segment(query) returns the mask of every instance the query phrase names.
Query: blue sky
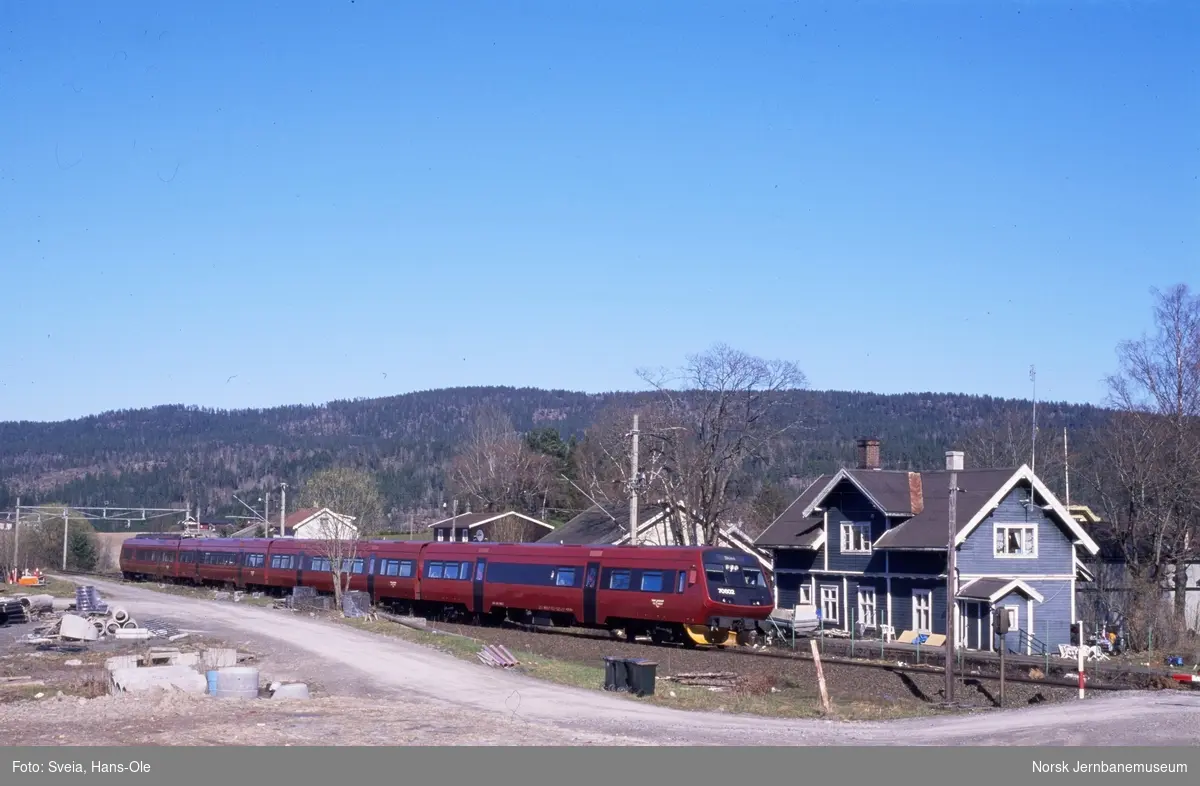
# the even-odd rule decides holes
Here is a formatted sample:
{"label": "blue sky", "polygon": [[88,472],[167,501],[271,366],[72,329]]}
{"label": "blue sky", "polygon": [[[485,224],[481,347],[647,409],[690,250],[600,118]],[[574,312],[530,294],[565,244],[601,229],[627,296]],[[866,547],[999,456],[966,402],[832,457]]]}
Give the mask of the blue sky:
{"label": "blue sky", "polygon": [[1116,343],[1149,327],[1150,287],[1197,281],[1200,152],[1194,39],[1200,5],[1162,2],[611,2],[404,3],[375,0],[282,3],[124,4],[116,10],[68,2],[0,2],[0,270],[2,274],[0,419],[52,419],[173,402],[225,408],[313,402],[470,384],[528,385],[597,391],[638,387],[637,367],[673,365],[716,342],[800,363],[813,387],[891,392],[929,390],[1029,396],[1028,366],[1037,364],[1039,398],[1099,402]]}

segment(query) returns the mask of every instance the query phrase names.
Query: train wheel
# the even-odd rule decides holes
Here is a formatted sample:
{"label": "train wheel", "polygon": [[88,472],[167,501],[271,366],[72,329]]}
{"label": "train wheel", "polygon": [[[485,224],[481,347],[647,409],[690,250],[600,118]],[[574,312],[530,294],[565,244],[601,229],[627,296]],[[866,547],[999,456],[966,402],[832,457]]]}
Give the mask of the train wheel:
{"label": "train wheel", "polygon": [[695,645],[708,646],[737,646],[737,634],[732,631],[720,629],[715,630],[702,625],[687,625],[685,631],[688,639]]}

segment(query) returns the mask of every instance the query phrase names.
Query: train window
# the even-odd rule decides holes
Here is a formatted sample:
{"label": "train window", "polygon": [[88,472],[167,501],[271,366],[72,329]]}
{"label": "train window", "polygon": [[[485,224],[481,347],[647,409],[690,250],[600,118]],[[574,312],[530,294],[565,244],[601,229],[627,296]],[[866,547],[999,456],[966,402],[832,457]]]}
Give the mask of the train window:
{"label": "train window", "polygon": [[383,559],[380,565],[379,575],[392,576],[398,576],[400,568],[400,561],[391,559]]}
{"label": "train window", "polygon": [[247,554],[245,557],[245,566],[254,568],[261,567],[265,564],[265,554]]}
{"label": "train window", "polygon": [[565,568],[558,568],[555,582],[556,586],[567,587],[573,587],[575,584],[575,568],[571,567]]}
{"label": "train window", "polygon": [[687,576],[686,572],[680,571],[678,576],[677,585],[677,592],[682,593],[685,591]]}
{"label": "train window", "polygon": [[718,583],[724,583],[724,577],[725,579],[724,571],[718,568],[715,569],[708,566],[705,571],[706,577],[709,582]]}
{"label": "train window", "polygon": [[444,567],[444,578],[449,579],[457,579],[459,575],[459,563],[446,563]]}
{"label": "train window", "polygon": [[616,570],[611,574],[610,579],[609,588],[616,590],[626,590],[630,588],[631,573],[627,570]]}
{"label": "train window", "polygon": [[399,577],[412,577],[413,561],[405,561],[401,562]]}
{"label": "train window", "polygon": [[469,562],[461,562],[460,565],[460,578],[464,580],[469,580],[471,576],[471,570]]}
{"label": "train window", "polygon": [[348,560],[343,560],[343,564],[348,565],[348,572],[355,574],[362,574],[364,571],[364,558],[356,558],[352,561]]}
{"label": "train window", "polygon": [[321,557],[312,557],[310,560],[310,570],[330,572],[332,568],[332,564],[329,559]]}
{"label": "train window", "polygon": [[641,578],[641,590],[651,592],[661,592],[663,589],[663,574],[660,572],[644,572]]}
{"label": "train window", "polygon": [[585,587],[589,588],[593,588],[596,586],[597,570],[595,567],[590,567],[587,572]]}
{"label": "train window", "polygon": [[486,564],[484,562],[480,562],[476,564],[475,577],[475,581],[483,581],[484,577]]}
{"label": "train window", "polygon": [[432,562],[434,563],[429,563],[427,577],[430,578],[443,578],[443,567],[442,563]]}
{"label": "train window", "polygon": [[277,554],[272,555],[270,565],[272,569],[294,569],[294,560],[293,555],[288,555]]}

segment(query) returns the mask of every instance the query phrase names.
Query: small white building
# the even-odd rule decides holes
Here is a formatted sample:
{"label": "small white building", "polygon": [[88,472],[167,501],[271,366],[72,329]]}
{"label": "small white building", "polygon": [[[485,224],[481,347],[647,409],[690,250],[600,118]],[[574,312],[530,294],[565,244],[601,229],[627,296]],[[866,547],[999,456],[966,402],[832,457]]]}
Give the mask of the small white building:
{"label": "small white building", "polygon": [[357,537],[358,530],[353,517],[335,512],[327,508],[303,509],[294,512],[286,518],[286,535],[298,539],[326,540],[337,539],[349,540]]}

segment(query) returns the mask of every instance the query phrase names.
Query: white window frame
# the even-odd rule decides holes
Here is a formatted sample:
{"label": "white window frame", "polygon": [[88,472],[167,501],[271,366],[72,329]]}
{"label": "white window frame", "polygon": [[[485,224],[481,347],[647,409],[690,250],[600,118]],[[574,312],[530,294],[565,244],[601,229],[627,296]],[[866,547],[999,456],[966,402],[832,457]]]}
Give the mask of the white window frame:
{"label": "white window frame", "polygon": [[[862,523],[843,521],[841,525],[841,552],[847,554],[870,554],[872,550],[871,531],[871,523]],[[856,548],[854,542],[856,536],[861,540]]]}
{"label": "white window frame", "polygon": [[444,541],[444,534],[442,530],[438,528],[436,535],[436,539],[439,543]]}
{"label": "white window frame", "polygon": [[1009,619],[1009,633],[1012,634],[1020,630],[1020,619],[1021,621],[1020,606],[1013,604],[1008,604],[1001,607]]}
{"label": "white window frame", "polygon": [[798,590],[798,605],[812,605],[812,588],[810,583],[806,582],[799,585]]}
{"label": "white window frame", "polygon": [[[839,588],[835,585],[820,585],[820,592],[822,621],[827,623],[831,622],[835,623],[839,622],[840,615],[839,613],[840,607]],[[833,616],[829,616],[829,610],[831,606],[833,611]]]}
{"label": "white window frame", "polygon": [[[859,585],[857,593],[857,612],[858,618],[856,621],[863,624],[867,628],[875,628],[878,624],[877,592],[875,587],[871,586]],[[864,610],[870,608],[869,620],[868,615],[864,614]],[[864,603],[864,598],[869,598],[869,602]]]}
{"label": "white window frame", "polygon": [[[929,589],[914,589],[912,592],[912,627],[915,632],[932,634],[933,610],[933,591]],[[927,626],[921,626],[919,623],[920,598],[925,600],[925,612],[927,615]]]}
{"label": "white window frame", "polygon": [[[996,558],[1003,559],[1037,559],[1039,547],[1038,528],[1036,523],[998,523],[993,526],[993,553]],[[1002,549],[1007,547],[1010,530],[1027,531],[1032,532],[1032,551],[1028,553],[1009,553]],[[1003,548],[996,545],[1001,537],[1003,532]],[[1024,536],[1021,543],[1025,542]]]}

